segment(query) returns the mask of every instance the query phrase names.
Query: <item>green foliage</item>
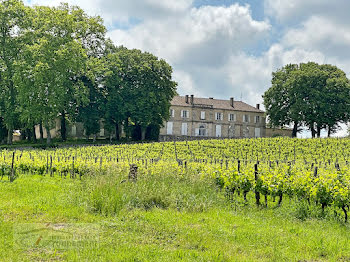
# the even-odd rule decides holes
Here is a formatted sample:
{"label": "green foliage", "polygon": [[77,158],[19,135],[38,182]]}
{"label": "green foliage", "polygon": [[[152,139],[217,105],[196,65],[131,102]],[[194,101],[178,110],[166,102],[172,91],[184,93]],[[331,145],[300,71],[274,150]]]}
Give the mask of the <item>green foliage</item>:
{"label": "green foliage", "polygon": [[139,50],[129,50],[123,47],[115,48],[114,52],[107,55],[106,60],[105,84],[108,94],[106,106],[106,119],[107,125],[112,126],[122,123],[128,128],[129,122],[141,127],[142,139],[145,139],[146,129],[149,125],[153,125],[160,127],[169,116],[170,101],[176,94],[176,89],[177,83],[172,80],[172,68],[163,60],[161,60],[149,53],[144,53]]}
{"label": "green foliage", "polygon": [[310,61],[309,63],[297,65],[293,64],[286,66],[272,74],[272,85],[270,89],[266,91],[263,97],[267,115],[272,126],[281,126],[294,124],[293,135],[295,137],[299,127],[303,124],[310,128],[313,136],[316,135],[315,126],[319,137],[321,129],[328,128],[329,134],[335,131],[339,123],[348,121],[350,109],[350,84],[344,72],[336,67],[331,65],[319,65]]}
{"label": "green foliage", "polygon": [[80,7],[61,4],[57,7],[39,6],[27,7],[20,1],[14,0],[0,1],[0,98],[0,115],[8,131],[8,142],[12,142],[12,132],[13,128],[32,129],[34,125],[42,124],[48,133],[47,143],[50,143],[50,128],[56,126],[56,118],[61,117],[61,136],[65,141],[65,120],[83,122],[87,136],[96,135],[100,129],[100,123],[104,121],[105,129],[111,133],[115,130],[117,139],[123,122],[127,134],[131,133],[132,126],[140,126],[143,140],[149,125],[159,128],[169,116],[170,101],[176,93],[176,84],[172,79],[172,68],[164,61],[149,53],[114,46],[111,41],[105,38],[106,29],[101,18],[88,16]]}
{"label": "green foliage", "polygon": [[42,121],[47,129],[51,127],[51,122],[62,112],[66,112],[71,119],[75,118],[77,109],[80,105],[88,103],[88,90],[81,78],[86,72],[88,57],[88,51],[84,45],[85,34],[95,34],[88,29],[91,21],[95,22],[95,20],[86,16],[80,8],[63,5],[54,8],[38,6],[33,9],[31,15],[32,23],[30,28],[27,33],[27,37],[32,40],[23,50],[21,59],[18,63],[19,72],[16,77],[19,92],[18,99],[21,105],[21,117],[24,122],[38,123]]}
{"label": "green foliage", "polygon": [[[243,202],[239,200],[230,203],[223,200],[223,193],[213,188],[211,182],[191,176],[182,180],[170,171],[163,177],[146,175],[134,184],[130,182],[119,183],[123,176],[127,178],[127,171],[117,173],[112,172],[81,179],[64,179],[57,177],[21,174],[17,180],[11,184],[4,181],[0,181],[0,190],[6,198],[0,198],[0,240],[0,261],[29,261],[161,261],[337,261],[346,261],[350,259],[349,226],[330,219],[316,219],[307,214],[305,221],[296,218],[287,210],[295,211],[294,201],[285,201],[281,208],[255,208],[252,196],[248,195],[248,205],[243,206]],[[97,242],[83,244],[61,249],[53,248],[44,237],[37,246],[35,242],[43,232],[32,232],[36,238],[31,246],[18,245],[14,232],[17,226],[25,225],[27,229],[32,223],[52,227],[61,232],[82,225],[85,233]],[[94,199],[99,199],[106,210],[112,210],[113,198],[125,204],[117,213],[100,213],[91,208]],[[180,211],[175,208],[174,195],[183,200]],[[160,208],[169,198],[171,204],[166,208]],[[160,193],[153,187],[147,185],[146,181],[159,187]],[[99,230],[95,239],[96,232],[89,230],[93,225]],[[75,231],[74,237],[78,240],[81,232]],[[121,190],[123,194],[113,188],[113,184]],[[171,180],[172,176],[175,180],[172,190]],[[192,190],[186,182],[196,188]],[[66,238],[64,244],[70,245]],[[167,188],[171,194],[165,194]],[[147,189],[142,195],[142,188]]]}
{"label": "green foliage", "polygon": [[3,119],[5,125],[8,130],[8,143],[12,143],[12,132],[18,123],[17,100],[17,90],[14,81],[14,76],[17,72],[15,65],[21,50],[27,43],[27,40],[23,32],[29,23],[28,14],[28,8],[25,7],[21,1],[15,0],[1,0],[0,3],[0,61],[0,115]]}

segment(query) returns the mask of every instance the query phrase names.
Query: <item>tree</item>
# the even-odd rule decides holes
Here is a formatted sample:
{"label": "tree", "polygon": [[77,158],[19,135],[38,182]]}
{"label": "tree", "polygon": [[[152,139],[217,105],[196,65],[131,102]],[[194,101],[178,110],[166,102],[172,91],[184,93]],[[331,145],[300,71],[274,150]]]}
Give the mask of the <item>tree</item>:
{"label": "tree", "polygon": [[319,65],[312,62],[296,65],[288,65],[274,73],[273,72],[272,86],[263,96],[267,114],[273,126],[280,125],[286,125],[294,123],[293,136],[296,136],[297,127],[303,123],[312,131],[312,137],[319,136],[322,128],[328,128],[328,135],[336,129],[339,123],[348,121],[350,116],[350,84],[344,72],[336,67],[331,65]]}
{"label": "tree", "polygon": [[277,71],[272,73],[272,86],[264,93],[263,97],[264,101],[264,105],[266,109],[266,113],[269,119],[269,124],[273,127],[281,127],[293,124],[293,129],[292,136],[296,137],[298,131],[303,119],[301,113],[301,108],[299,107],[302,102],[300,101],[300,97],[295,89],[296,88],[291,88],[290,82],[293,73],[299,69],[298,65],[290,64]]}
{"label": "tree", "polygon": [[83,123],[85,131],[87,138],[92,135],[94,135],[94,140],[96,139],[96,135],[100,130],[100,123],[104,116],[106,99],[106,93],[105,88],[102,84],[101,80],[101,76],[104,69],[102,59],[98,58],[89,58],[88,68],[89,68],[87,76],[82,78],[84,85],[88,87],[89,93],[88,97],[89,99],[89,104],[83,105],[79,108],[79,114],[77,119]]}
{"label": "tree", "polygon": [[106,74],[106,86],[108,95],[106,106],[106,121],[116,125],[116,132],[118,132],[120,124],[123,123],[127,134],[129,131],[128,127],[130,123],[141,130],[141,139],[145,140],[147,128],[150,125],[160,127],[169,116],[170,101],[176,94],[176,89],[177,83],[172,80],[172,68],[163,60],[149,53],[134,49],[130,50],[120,46],[115,53],[107,55],[107,65],[108,71]]}
{"label": "tree", "polygon": [[23,33],[24,28],[28,25],[27,12],[28,8],[25,7],[21,1],[15,0],[0,0],[0,58],[0,114],[3,119],[3,123],[8,131],[7,139],[7,143],[11,145],[13,131],[18,120],[18,113],[16,109],[17,101],[17,90],[14,81],[15,67],[21,48],[27,43]]}
{"label": "tree", "polygon": [[308,86],[312,95],[310,96],[308,109],[313,109],[305,112],[305,121],[310,129],[313,129],[315,124],[317,137],[320,137],[321,129],[328,128],[328,135],[335,131],[339,125],[338,124],[349,120],[350,108],[350,88],[349,81],[346,76],[346,74],[335,66],[329,65],[319,65],[314,63],[302,64],[302,71],[309,77]]}
{"label": "tree", "polygon": [[[85,86],[89,94],[88,97],[88,101],[82,105],[73,104],[74,106],[68,110],[64,109],[61,113],[61,137],[64,142],[66,139],[66,115],[71,120],[76,120],[78,116],[78,111],[81,111],[80,118],[83,122],[87,134],[96,134],[98,128],[99,131],[99,122],[98,117],[101,119],[103,112],[100,107],[101,103],[100,89],[98,76],[95,72],[99,72],[98,67],[99,63],[97,63],[97,69],[95,63],[105,54],[109,40],[105,40],[106,29],[103,24],[103,20],[98,16],[89,17],[84,11],[78,7],[70,7],[67,5],[63,5],[63,8],[72,14],[77,25],[75,34],[76,40],[80,42],[88,57],[86,71],[72,79],[72,81],[81,81]],[[65,108],[71,107],[72,103],[68,100]]]}
{"label": "tree", "polygon": [[27,34],[32,42],[23,49],[20,63],[18,63],[19,72],[16,77],[19,88],[19,101],[21,104],[21,117],[25,120],[31,119],[39,123],[43,123],[48,135],[47,143],[51,143],[50,129],[57,117],[61,115],[63,126],[60,131],[65,139],[65,119],[67,115],[73,122],[77,115],[79,107],[84,104],[88,103],[88,89],[85,85],[84,81],[87,71],[88,56],[93,55],[97,48],[87,48],[88,43],[83,40],[91,39],[91,35],[95,35],[95,28],[99,28],[102,35],[105,32],[104,27],[100,25],[101,20],[87,17],[81,9],[77,7],[70,7],[66,4],[63,4],[58,7],[50,8],[51,7],[38,6],[34,8],[31,19],[32,21],[31,27]]}

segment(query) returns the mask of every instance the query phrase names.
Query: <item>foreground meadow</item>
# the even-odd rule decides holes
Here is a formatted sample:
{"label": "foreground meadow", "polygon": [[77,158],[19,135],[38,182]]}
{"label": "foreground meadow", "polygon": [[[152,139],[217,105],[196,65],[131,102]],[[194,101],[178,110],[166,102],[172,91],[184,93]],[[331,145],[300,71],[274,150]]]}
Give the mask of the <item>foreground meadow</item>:
{"label": "foreground meadow", "polygon": [[[350,261],[350,223],[345,221],[343,209],[348,210],[349,173],[347,168],[348,140],[326,140],[255,139],[251,140],[229,140],[174,143],[162,143],[44,150],[1,151],[0,214],[0,261],[234,261]],[[138,165],[137,181],[128,180],[130,163]],[[306,187],[296,192],[289,192],[302,184]],[[260,194],[260,203],[257,207],[256,193]],[[254,167],[258,164],[258,180]]]}

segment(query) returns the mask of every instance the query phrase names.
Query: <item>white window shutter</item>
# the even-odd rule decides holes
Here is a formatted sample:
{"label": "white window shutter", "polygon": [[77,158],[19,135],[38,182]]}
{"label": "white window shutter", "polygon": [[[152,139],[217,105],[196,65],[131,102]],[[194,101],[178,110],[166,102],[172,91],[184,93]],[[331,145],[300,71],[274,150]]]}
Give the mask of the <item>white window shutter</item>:
{"label": "white window shutter", "polygon": [[189,111],[187,111],[186,116],[186,118],[189,118]]}
{"label": "white window shutter", "polygon": [[248,122],[250,123],[251,122],[250,115],[248,115]]}
{"label": "white window shutter", "polygon": [[220,115],[220,119],[223,120],[224,114],[222,112]]}
{"label": "white window shutter", "polygon": [[185,116],[184,115],[184,113],[183,115],[184,110],[181,110],[181,117]]}
{"label": "white window shutter", "polygon": [[182,123],[182,135],[187,135],[187,123]]}
{"label": "white window shutter", "polygon": [[234,121],[238,120],[237,119],[237,117],[235,113],[234,115]]}
{"label": "white window shutter", "polygon": [[173,122],[167,122],[167,135],[172,135],[173,131]]}
{"label": "white window shutter", "polygon": [[199,128],[196,128],[195,131],[195,136],[199,136]]}

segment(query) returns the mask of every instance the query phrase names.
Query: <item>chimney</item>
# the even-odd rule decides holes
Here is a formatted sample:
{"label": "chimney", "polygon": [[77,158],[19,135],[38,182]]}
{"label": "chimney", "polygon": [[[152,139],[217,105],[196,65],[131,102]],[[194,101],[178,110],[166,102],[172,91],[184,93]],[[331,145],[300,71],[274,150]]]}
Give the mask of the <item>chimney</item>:
{"label": "chimney", "polygon": [[185,101],[188,105],[189,101],[189,96],[187,94],[185,97]]}
{"label": "chimney", "polygon": [[210,97],[208,98],[213,100],[215,98],[212,97]]}
{"label": "chimney", "polygon": [[190,100],[190,102],[193,106],[194,102],[194,95],[191,95]]}
{"label": "chimney", "polygon": [[259,109],[260,109],[260,104],[256,104],[256,108]]}
{"label": "chimney", "polygon": [[233,107],[234,107],[234,99],[232,96],[230,99],[230,106]]}

